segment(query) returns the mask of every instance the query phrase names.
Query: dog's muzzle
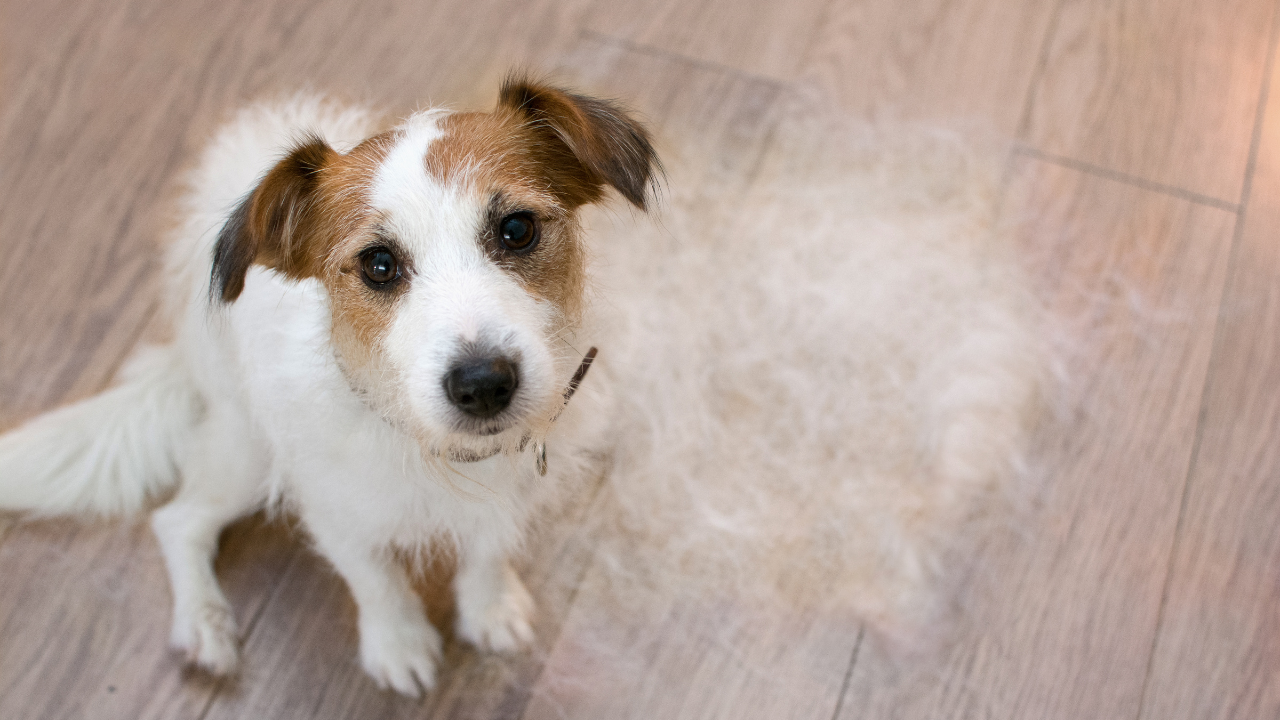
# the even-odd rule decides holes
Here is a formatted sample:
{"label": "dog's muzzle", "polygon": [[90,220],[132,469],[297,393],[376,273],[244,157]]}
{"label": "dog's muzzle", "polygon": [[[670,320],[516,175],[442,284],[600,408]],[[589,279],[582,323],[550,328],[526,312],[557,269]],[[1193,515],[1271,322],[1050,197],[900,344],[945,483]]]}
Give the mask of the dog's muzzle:
{"label": "dog's muzzle", "polygon": [[[563,401],[551,421],[557,420],[585,377],[597,354],[597,348],[591,347],[582,360],[579,367],[571,378],[562,395]],[[496,455],[499,449],[483,455],[466,450],[454,449],[449,452],[449,460],[456,462],[477,462]],[[544,442],[537,442],[534,447],[535,465],[539,475],[545,476],[547,472],[546,446]],[[459,372],[460,378],[468,373],[459,371],[469,365],[462,363],[446,377],[446,389],[455,405],[459,402],[453,399],[450,380],[454,372]],[[493,374],[502,375],[502,370],[495,370],[492,366],[486,369],[474,370],[477,375]],[[522,453],[527,447],[531,439],[527,434],[521,441],[519,449]],[[519,381],[514,365],[512,365],[512,392]],[[484,381],[486,385],[499,382],[491,378]],[[467,387],[461,378],[458,383],[459,388]],[[501,408],[493,412],[499,412]],[[510,400],[509,395],[506,402]]]}

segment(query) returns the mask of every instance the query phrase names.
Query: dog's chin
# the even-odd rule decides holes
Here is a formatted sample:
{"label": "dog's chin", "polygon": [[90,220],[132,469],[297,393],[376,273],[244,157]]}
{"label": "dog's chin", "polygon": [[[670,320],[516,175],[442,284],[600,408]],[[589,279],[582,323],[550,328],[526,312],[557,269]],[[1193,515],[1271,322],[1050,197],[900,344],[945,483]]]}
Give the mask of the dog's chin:
{"label": "dog's chin", "polygon": [[510,422],[486,422],[484,423],[471,423],[455,428],[441,442],[431,444],[430,448],[424,445],[424,450],[435,456],[443,456],[454,462],[474,462],[491,457],[499,453],[523,450],[528,440],[528,430],[518,423]]}

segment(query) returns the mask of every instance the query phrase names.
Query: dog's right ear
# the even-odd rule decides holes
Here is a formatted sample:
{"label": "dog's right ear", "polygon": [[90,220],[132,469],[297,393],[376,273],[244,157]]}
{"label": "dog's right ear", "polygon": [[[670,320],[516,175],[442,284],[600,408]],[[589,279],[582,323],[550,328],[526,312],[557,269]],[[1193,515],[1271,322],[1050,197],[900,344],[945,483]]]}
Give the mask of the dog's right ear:
{"label": "dog's right ear", "polygon": [[210,292],[224,303],[235,301],[242,292],[249,267],[256,262],[295,278],[314,276],[320,259],[307,240],[313,239],[318,228],[316,215],[321,173],[337,154],[323,139],[312,135],[301,142],[266,175],[230,216],[215,243]]}

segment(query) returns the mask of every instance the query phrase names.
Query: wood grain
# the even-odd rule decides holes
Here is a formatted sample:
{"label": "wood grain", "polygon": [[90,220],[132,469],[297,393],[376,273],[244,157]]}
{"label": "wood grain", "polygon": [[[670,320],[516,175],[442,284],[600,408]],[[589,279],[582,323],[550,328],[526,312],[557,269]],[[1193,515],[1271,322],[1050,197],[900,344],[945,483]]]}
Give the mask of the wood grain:
{"label": "wood grain", "polygon": [[182,128],[168,123],[171,96],[183,78],[169,65],[149,55],[129,27],[126,6],[98,7],[75,3],[49,2],[6,7],[0,36],[7,100],[0,112],[0,190],[6,199],[0,215],[0,246],[11,260],[0,268],[0,426],[8,425],[55,402],[99,389],[131,345],[152,304],[155,253],[152,239],[159,225],[158,199],[177,166]]}
{"label": "wood grain", "polygon": [[781,3],[764,0],[704,0],[700,2],[684,2],[680,0],[645,0],[623,3],[598,0],[585,24],[589,31],[649,48],[775,80],[792,80],[801,67],[814,35],[822,23],[828,0],[797,0]]}
{"label": "wood grain", "polygon": [[1040,150],[1233,203],[1239,202],[1276,4],[1270,0],[1223,0],[1211,3],[1188,0],[1072,0],[1063,4],[1027,120],[1024,137]]}
{"label": "wood grain", "polygon": [[1280,386],[1280,247],[1275,238],[1280,221],[1280,87],[1274,77],[1244,226],[1228,278],[1204,408],[1199,448],[1189,482],[1158,641],[1156,645],[1142,715],[1146,719],[1280,717],[1280,515],[1280,397],[1275,390]]}
{"label": "wood grain", "polygon": [[934,673],[896,678],[892,660],[870,647],[855,666],[844,717],[947,718],[1133,718],[1137,713],[1195,433],[1212,341],[1212,328],[1223,285],[1235,215],[1023,157],[1015,174],[1013,212],[1027,219],[1020,231],[1037,284],[1069,339],[1071,413],[1041,429],[1033,465],[1044,473],[1044,497],[1022,527],[992,548],[987,559],[988,586],[972,598],[949,661]]}
{"label": "wood grain", "polygon": [[[12,530],[0,553],[0,629],[0,718],[195,718],[201,714],[218,685],[214,680],[188,672],[167,647],[170,601],[167,579],[156,543],[145,524],[120,526],[82,525],[61,521],[22,525]],[[230,529],[220,551],[217,567],[242,632],[249,632],[267,599],[274,579],[292,562],[293,548],[282,528],[251,520]]]}
{"label": "wood grain", "polygon": [[866,116],[888,119],[967,119],[1011,136],[1016,132],[1041,51],[1051,27],[1057,0],[1031,0],[1011,4],[1000,0],[918,0],[911,2],[833,2],[829,8],[803,68],[802,79],[823,89],[844,109]]}
{"label": "wood grain", "polygon": [[606,574],[597,567],[586,579],[561,636],[536,687],[524,720],[580,719],[760,720],[829,719],[836,710],[850,658],[862,628],[853,618],[820,615],[783,605],[749,606],[731,599],[647,603],[639,608],[620,600],[604,579]]}

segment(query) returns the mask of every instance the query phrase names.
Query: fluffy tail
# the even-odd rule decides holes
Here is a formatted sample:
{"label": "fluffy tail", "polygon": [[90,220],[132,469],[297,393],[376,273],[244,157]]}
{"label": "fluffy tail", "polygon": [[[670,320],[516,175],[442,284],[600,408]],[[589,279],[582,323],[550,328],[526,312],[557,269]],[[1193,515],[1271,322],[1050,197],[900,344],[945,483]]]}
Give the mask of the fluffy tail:
{"label": "fluffy tail", "polygon": [[123,383],[98,395],[38,417],[0,437],[0,510],[21,511],[43,516],[67,514],[124,515],[141,510],[149,499],[167,490],[177,483],[178,469],[202,409],[202,402],[172,347],[152,348],[136,356],[120,375]]}

